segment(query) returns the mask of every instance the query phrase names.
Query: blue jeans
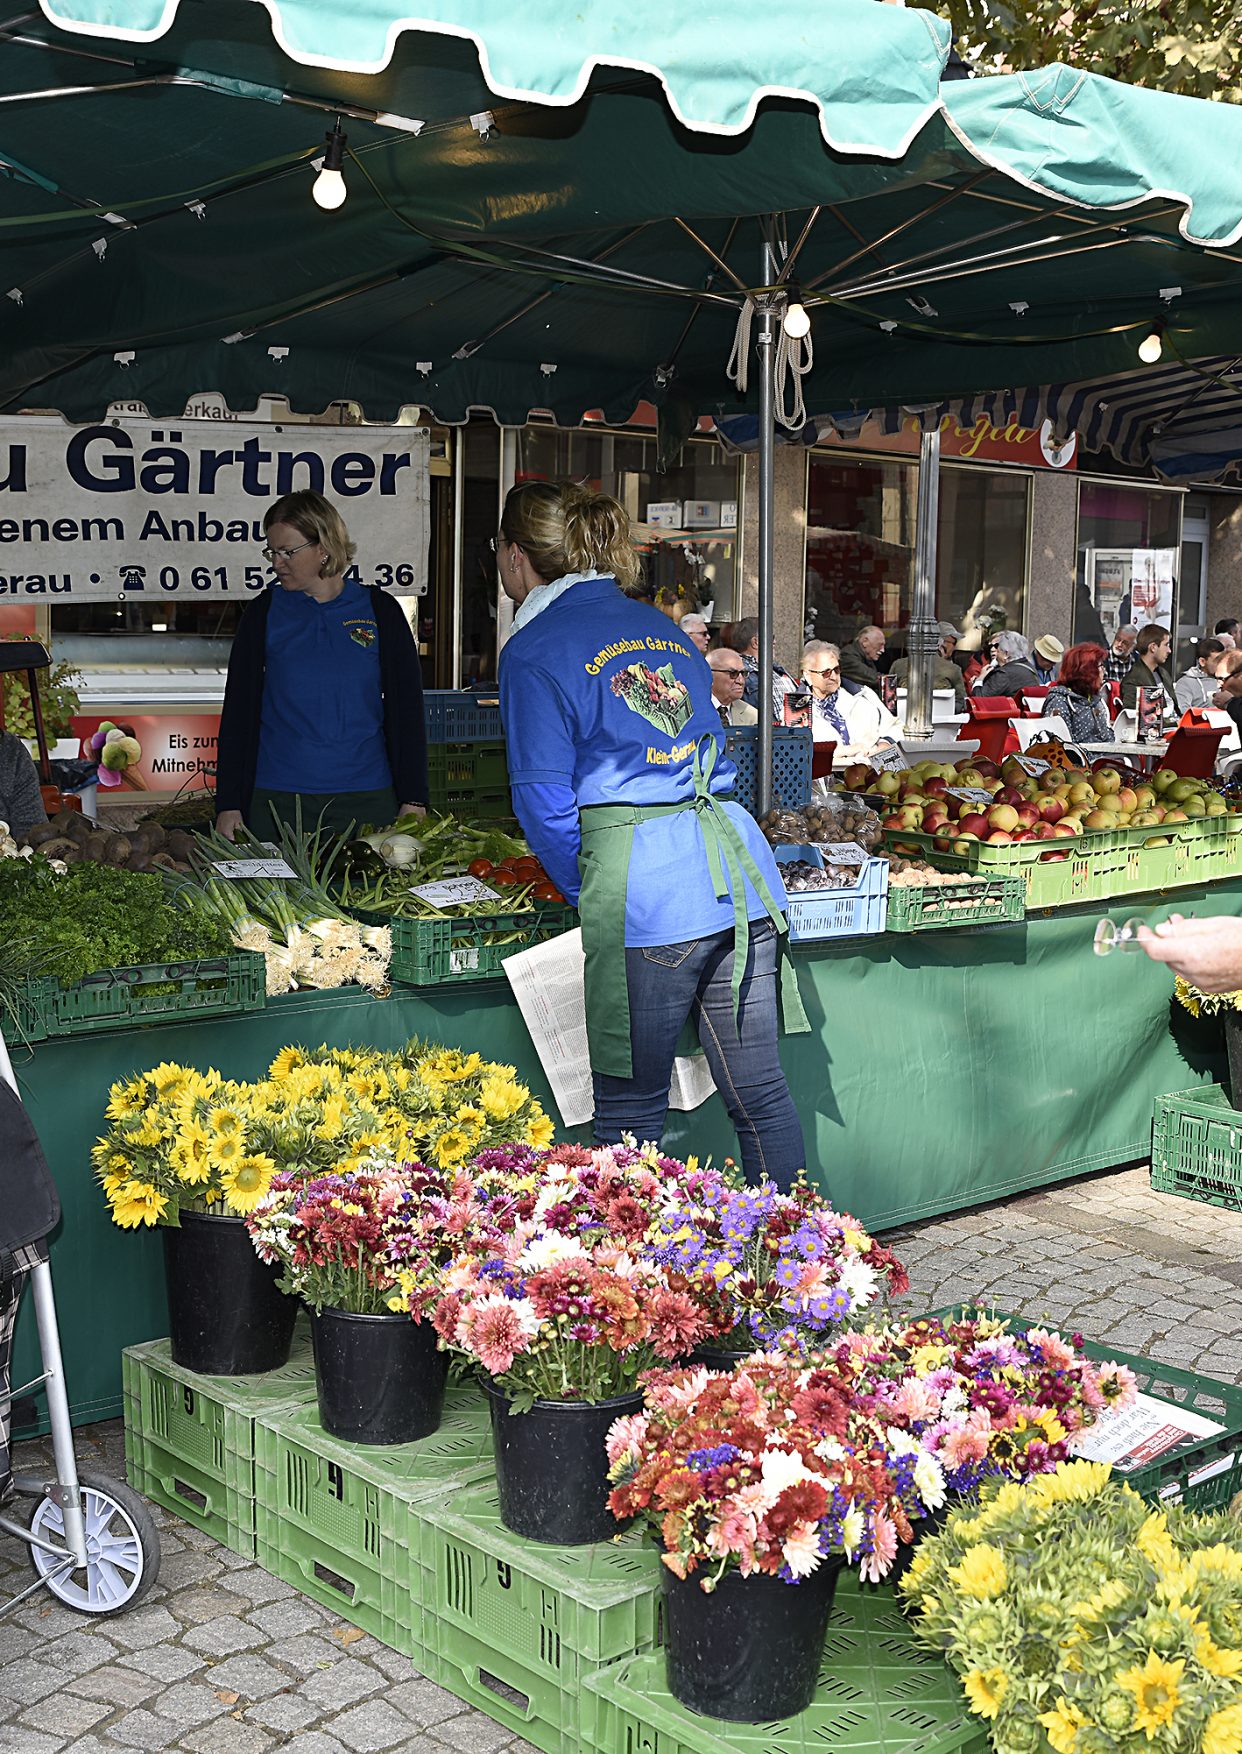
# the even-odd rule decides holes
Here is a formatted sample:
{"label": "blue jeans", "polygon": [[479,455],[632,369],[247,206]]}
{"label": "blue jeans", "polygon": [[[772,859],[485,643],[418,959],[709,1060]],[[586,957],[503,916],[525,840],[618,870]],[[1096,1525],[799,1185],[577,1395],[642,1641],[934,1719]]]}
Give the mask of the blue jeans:
{"label": "blue jeans", "polygon": [[739,1017],[735,1023],[732,999],[733,931],[660,947],[626,947],[626,960],[631,1029],[632,1075],[629,1079],[594,1073],[594,1136],[597,1144],[617,1143],[625,1132],[641,1141],[661,1139],[667,1116],[669,1086],[677,1042],[687,1018],[693,1013],[708,1064],[737,1131],[744,1174],[752,1184],[765,1175],[786,1189],[806,1162],[802,1130],[778,1056],[778,937],[772,921],[752,922]]}

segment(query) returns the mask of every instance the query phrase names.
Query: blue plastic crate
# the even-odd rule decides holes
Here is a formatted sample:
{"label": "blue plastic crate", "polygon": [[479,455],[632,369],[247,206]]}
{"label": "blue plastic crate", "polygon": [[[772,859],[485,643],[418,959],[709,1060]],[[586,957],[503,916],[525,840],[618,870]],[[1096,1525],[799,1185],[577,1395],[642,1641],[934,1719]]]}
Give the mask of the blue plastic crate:
{"label": "blue plastic crate", "polygon": [[[886,928],[890,867],[887,859],[870,857],[861,868],[858,884],[851,889],[829,890],[790,895],[788,901],[789,937],[791,944],[882,933]],[[780,846],[774,849],[778,863],[805,862],[822,866],[824,861],[821,847],[810,846]]]}
{"label": "blue plastic crate", "polygon": [[428,743],[435,744],[480,740],[491,741],[503,739],[504,734],[499,707],[498,692],[494,690],[479,691],[443,690],[425,691],[424,698]]}
{"label": "blue plastic crate", "polygon": [[[809,729],[773,728],[771,803],[791,809],[802,808],[811,800],[813,736]],[[758,727],[728,729],[726,736],[726,752],[738,772],[734,798],[748,810],[754,811]]]}

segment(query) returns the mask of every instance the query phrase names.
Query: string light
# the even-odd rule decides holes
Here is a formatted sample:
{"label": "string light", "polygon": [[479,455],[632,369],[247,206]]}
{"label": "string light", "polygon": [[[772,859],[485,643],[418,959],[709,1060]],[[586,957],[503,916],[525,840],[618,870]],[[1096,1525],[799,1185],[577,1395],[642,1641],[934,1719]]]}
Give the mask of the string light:
{"label": "string light", "polygon": [[1164,322],[1156,322],[1140,342],[1138,349],[1138,357],[1144,364],[1153,365],[1159,362],[1162,357]]}
{"label": "string light", "polygon": [[802,339],[808,335],[811,327],[810,315],[803,303],[800,290],[796,283],[791,282],[788,289],[785,310],[782,324],[785,335],[792,339]]}
{"label": "string light", "polygon": [[332,129],[325,135],[326,147],[321,167],[312,188],[312,196],[317,205],[326,210],[335,210],[344,203],[348,191],[342,172],[343,159],[347,136],[341,131],[339,116]]}

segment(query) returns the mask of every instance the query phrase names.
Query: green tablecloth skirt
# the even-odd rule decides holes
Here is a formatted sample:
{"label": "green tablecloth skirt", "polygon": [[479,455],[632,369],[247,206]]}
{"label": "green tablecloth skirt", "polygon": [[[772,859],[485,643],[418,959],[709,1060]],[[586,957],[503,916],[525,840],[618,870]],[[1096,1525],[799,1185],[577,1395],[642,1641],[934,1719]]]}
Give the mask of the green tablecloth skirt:
{"label": "green tablecloth skirt", "polygon": [[[1171,1001],[1172,976],[1140,954],[1092,955],[1092,933],[1103,906],[982,930],[885,936],[794,952],[812,1033],[782,1038],[781,1051],[819,1180],[837,1203],[877,1229],[970,1205],[1147,1156],[1154,1096],[1224,1076],[1219,1026],[1192,1019]],[[14,1055],[23,1092],[58,1182],[64,1211],[52,1251],[71,1404],[79,1421],[120,1411],[120,1349],[167,1331],[159,1235],[117,1231],[92,1180],[88,1150],[100,1129],[109,1083],[164,1060],[181,1060],[237,1078],[255,1078],[286,1042],[400,1046],[415,1033],[515,1064],[555,1117],[555,1107],[507,984],[488,983],[397,993],[379,1002],[358,992],[288,995],[253,1016],[72,1038]],[[715,1096],[696,1112],[671,1115],[664,1145],[672,1153],[723,1156],[737,1149],[725,1109]],[[1180,893],[1145,911],[1242,912],[1242,883]],[[19,1323],[17,1380],[35,1374],[34,1322],[28,1306]],[[1118,922],[1144,909],[1134,901],[1106,909]]]}

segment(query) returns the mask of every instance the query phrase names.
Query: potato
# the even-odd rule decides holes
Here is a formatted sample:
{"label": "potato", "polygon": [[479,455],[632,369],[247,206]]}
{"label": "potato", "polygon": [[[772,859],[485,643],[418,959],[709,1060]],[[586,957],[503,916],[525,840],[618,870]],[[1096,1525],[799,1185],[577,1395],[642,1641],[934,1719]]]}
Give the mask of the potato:
{"label": "potato", "polygon": [[33,847],[40,847],[45,842],[61,838],[61,832],[57,825],[52,822],[44,822],[32,826],[21,838],[23,844]]}
{"label": "potato", "polygon": [[131,854],[132,848],[128,836],[121,834],[115,834],[107,844],[104,854],[104,862],[108,864],[119,868],[125,865]]}

